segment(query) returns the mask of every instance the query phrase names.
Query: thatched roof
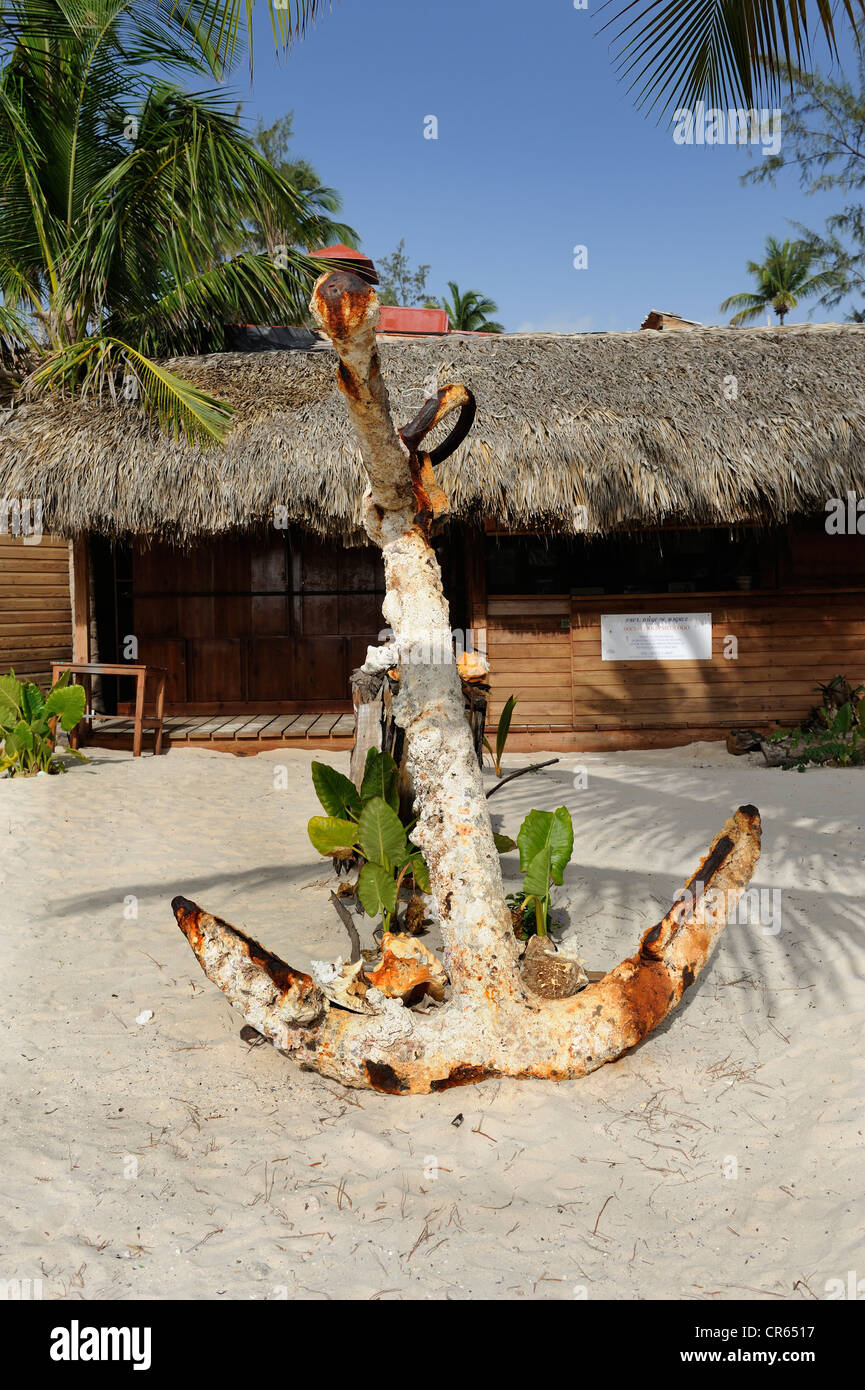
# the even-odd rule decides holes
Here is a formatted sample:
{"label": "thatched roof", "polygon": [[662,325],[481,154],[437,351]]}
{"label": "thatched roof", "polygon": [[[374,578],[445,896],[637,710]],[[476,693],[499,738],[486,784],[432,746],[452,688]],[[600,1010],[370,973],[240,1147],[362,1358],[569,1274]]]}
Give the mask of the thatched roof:
{"label": "thatched roof", "polygon": [[[447,336],[381,343],[383,369],[399,423],[407,422],[434,388],[458,380],[468,385],[478,397],[478,418],[465,444],[439,470],[456,514],[517,526],[606,529],[687,520],[709,523],[784,519],[797,513],[823,510],[826,499],[852,489],[865,494],[865,325],[827,325],[578,335]],[[173,368],[237,408],[237,419],[226,445],[203,449],[166,436],[133,407],[44,398],[18,407],[0,426],[0,497],[42,497],[45,528],[68,536],[88,529],[110,534],[156,532],[184,538],[267,521],[281,505],[290,519],[325,533],[356,534],[364,479],[344,403],[336,388],[332,351],[255,353],[231,353],[172,361]]]}

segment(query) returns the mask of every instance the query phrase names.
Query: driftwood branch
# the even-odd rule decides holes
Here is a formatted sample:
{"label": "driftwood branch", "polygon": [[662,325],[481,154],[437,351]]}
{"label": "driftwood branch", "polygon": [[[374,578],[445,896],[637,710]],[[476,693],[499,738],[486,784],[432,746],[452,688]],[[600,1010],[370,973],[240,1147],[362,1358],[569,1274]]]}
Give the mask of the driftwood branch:
{"label": "driftwood branch", "polygon": [[554,758],[544,762],[528,766],[520,769],[510,774],[501,780],[486,792],[486,798],[488,799],[504,786],[513,780],[523,775],[532,773],[559,762],[559,758]]}
{"label": "driftwood branch", "polygon": [[361,959],[361,946],[359,934],[349,911],[341,901],[337,894],[331,891],[330,899],[348,934],[351,946],[350,963],[355,963]]}
{"label": "driftwood branch", "polygon": [[483,786],[455,663],[431,660],[429,654],[451,650],[450,616],[428,530],[433,516],[447,506],[433,473],[434,457],[418,447],[433,425],[457,408],[461,417],[444,446],[451,448],[471,422],[475,403],[459,384],[442,389],[399,436],[392,422],[376,344],[377,299],[368,284],[343,271],[319,279],[310,305],[340,358],[338,376],[369,480],[363,524],[383,555],[386,591],[383,609],[398,660],[401,681],[393,712],[406,734],[407,765],[417,798],[418,819],[412,833],[429,865],[431,889],[442,932],[451,999],[421,1015],[374,989],[367,990],[362,1013],[332,1002],[311,977],[292,968],[247,936],[180,896],[172,904],[178,922],[204,970],[251,1025],[294,1061],[346,1083],[395,1094],[426,1092],[496,1076],[562,1078],[583,1076],[634,1046],[674,1007],[704,965],[759,857],[760,819],[755,807],[741,807],[726,824],[668,915],[644,936],[636,953],[576,995],[549,1000],[533,993],[521,969]]}

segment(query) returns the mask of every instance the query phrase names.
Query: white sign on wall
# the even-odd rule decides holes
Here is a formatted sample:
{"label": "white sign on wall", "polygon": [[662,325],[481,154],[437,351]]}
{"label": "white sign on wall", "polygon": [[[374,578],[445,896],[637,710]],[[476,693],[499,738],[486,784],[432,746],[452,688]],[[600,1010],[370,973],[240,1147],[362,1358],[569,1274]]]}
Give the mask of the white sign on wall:
{"label": "white sign on wall", "polygon": [[663,660],[710,660],[712,656],[712,613],[689,613],[656,614],[607,614],[601,616],[602,661]]}

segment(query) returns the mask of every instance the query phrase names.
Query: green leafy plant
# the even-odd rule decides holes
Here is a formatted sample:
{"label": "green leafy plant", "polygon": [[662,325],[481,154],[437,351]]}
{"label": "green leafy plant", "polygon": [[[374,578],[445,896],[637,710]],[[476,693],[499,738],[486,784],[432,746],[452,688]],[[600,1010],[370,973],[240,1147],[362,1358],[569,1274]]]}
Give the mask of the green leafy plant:
{"label": "green leafy plant", "polygon": [[496,735],[496,746],[494,751],[488,740],[484,738],[484,745],[493,760],[496,776],[501,777],[502,763],[517,697],[512,694],[505,705],[499,718]]}
{"label": "green leafy plant", "polygon": [[313,817],[308,823],[308,834],[313,846],[320,854],[328,856],[356,855],[360,865],[356,888],[357,897],[364,911],[371,917],[381,916],[384,930],[392,930],[402,885],[410,878],[423,893],[430,890],[428,870],[422,854],[408,837],[414,821],[404,825],[399,813],[398,769],[392,755],[375,749],[369,749],[360,791],[350,779],[332,767],[318,762],[312,764],[313,786],[326,815]]}
{"label": "green leafy plant", "polygon": [[805,733],[799,742],[791,746],[790,755],[782,764],[783,768],[804,771],[808,765],[856,766],[865,764],[865,741],[858,730],[854,730],[847,736],[839,730],[832,729],[821,734]]}
{"label": "green leafy plant", "polygon": [[[66,772],[66,767],[56,752],[56,736],[58,721],[63,731],[70,732],[81,721],[85,706],[85,693],[82,686],[70,684],[70,672],[65,672],[44,697],[37,685],[29,681],[19,681],[12,670],[0,678],[0,770],[11,776]],[[87,761],[79,751],[68,748],[65,752],[81,761]]]}
{"label": "green leafy plant", "polygon": [[[520,854],[520,867],[524,877],[521,891],[509,896],[507,900],[513,911],[519,912],[524,934],[546,935],[550,922],[550,904],[553,884],[561,886],[565,869],[573,852],[574,836],[571,815],[564,805],[553,811],[532,810],[527,814],[518,833],[516,844]],[[515,847],[511,840],[508,847]]]}
{"label": "green leafy plant", "polygon": [[824,697],[824,703],[814,708],[808,720],[801,728],[780,728],[772,733],[766,741],[772,744],[788,744],[788,755],[780,764],[783,768],[804,771],[808,765],[852,766],[865,765],[865,685],[854,686],[843,676],[837,675],[830,681],[817,687]]}
{"label": "green leafy plant", "polygon": [[840,731],[845,732],[851,727],[858,726],[862,721],[862,697],[865,692],[865,687],[861,684],[855,687],[842,675],[833,676],[831,681],[816,687],[823,696],[824,703],[814,710],[817,721],[826,727],[831,728],[837,715],[845,706],[849,706],[849,724],[846,714],[841,722],[847,726]]}

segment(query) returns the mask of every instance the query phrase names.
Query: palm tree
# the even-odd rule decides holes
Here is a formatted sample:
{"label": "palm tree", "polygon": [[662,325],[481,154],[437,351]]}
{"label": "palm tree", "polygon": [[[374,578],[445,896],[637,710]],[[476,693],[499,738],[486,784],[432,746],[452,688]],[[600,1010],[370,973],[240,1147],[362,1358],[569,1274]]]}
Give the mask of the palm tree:
{"label": "palm tree", "polygon": [[214,89],[190,93],[168,79],[180,74],[198,79],[220,63],[203,38],[197,47],[172,18],[171,8],[128,0],[71,0],[8,0],[0,6],[0,357],[5,377],[22,384],[25,364],[31,368],[25,388],[108,392],[139,401],[162,421],[197,438],[221,438],[232,412],[153,360],[160,356],[222,347],[226,322],[298,320],[320,266],[292,250],[276,264],[265,254],[243,253],[230,258],[220,251],[257,220],[293,228],[302,245],[316,239],[321,220],[318,206],[269,164]]}
{"label": "palm tree", "polygon": [[[285,272],[250,254],[228,258],[219,250],[237,243],[238,228],[253,226],[264,200],[287,225],[303,206],[303,197],[253,150],[211,92],[194,97],[162,80],[146,82],[149,72],[223,75],[251,31],[255,0],[104,0],[0,0],[0,382],[17,382],[28,351],[50,354],[29,382],[31,390],[57,383],[74,390],[117,389],[119,378],[165,421],[203,438],[223,435],[231,412],[153,362],[151,354],[218,340],[225,318],[293,314],[309,264],[293,252]],[[651,106],[735,97],[751,107],[765,93],[778,93],[785,64],[807,65],[809,36],[802,0],[631,0],[609,23],[625,21],[616,36],[621,69],[632,76],[639,102]],[[332,5],[332,0],[258,0],[269,7],[276,45],[287,46]],[[834,8],[819,1],[816,22],[835,53]],[[865,0],[842,0],[842,11],[853,29],[865,14]],[[132,148],[120,144],[136,105],[141,130]]]}
{"label": "palm tree", "polygon": [[744,292],[731,296],[720,305],[721,312],[737,311],[730,320],[732,325],[743,325],[753,321],[769,308],[775,312],[781,325],[789,312],[796,307],[799,301],[821,292],[836,282],[838,271],[826,270],[810,274],[815,258],[813,250],[806,242],[787,239],[782,244],[770,236],[766,241],[765,259],[762,263],[748,262],[747,269],[757,282],[757,290],[750,292]]}
{"label": "palm tree", "polygon": [[460,292],[457,282],[449,281],[450,300],[445,296],[443,300],[443,306],[447,313],[451,330],[474,331],[494,333],[503,333],[503,325],[487,317],[499,311],[497,304],[474,289]]}

